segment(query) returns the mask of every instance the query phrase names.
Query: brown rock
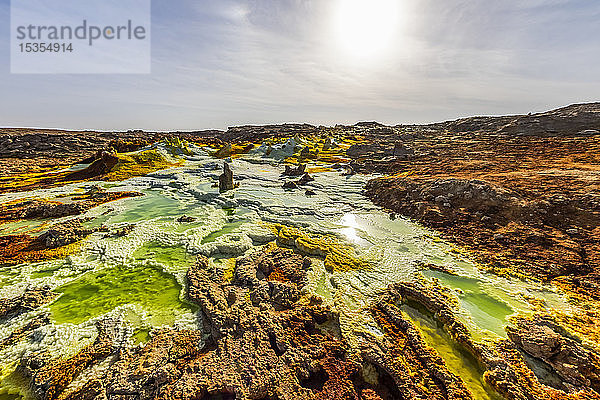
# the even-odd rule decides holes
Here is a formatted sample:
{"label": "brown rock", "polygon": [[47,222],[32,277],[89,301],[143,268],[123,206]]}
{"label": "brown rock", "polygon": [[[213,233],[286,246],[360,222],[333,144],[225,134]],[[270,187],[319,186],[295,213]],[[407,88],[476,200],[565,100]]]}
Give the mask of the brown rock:
{"label": "brown rock", "polygon": [[63,180],[69,181],[84,180],[105,175],[111,171],[116,166],[120,159],[115,155],[101,150],[96,156],[96,159],[86,168],[82,170],[73,172],[67,175]]}
{"label": "brown rock", "polygon": [[545,362],[567,383],[576,388],[590,387],[600,394],[600,356],[593,352],[584,348],[581,344],[566,336],[563,329],[550,319],[538,316],[533,319],[519,318],[514,320],[514,325],[507,328],[508,337],[521,349],[532,356]]}
{"label": "brown rock", "polygon": [[314,181],[315,179],[307,173],[306,173],[298,180],[297,184],[300,186],[305,185],[310,182]]}
{"label": "brown rock", "polygon": [[285,166],[285,170],[283,174],[284,176],[288,176],[295,177],[302,176],[306,171],[307,165],[305,164],[300,164],[295,168],[288,165]]}
{"label": "brown rock", "polygon": [[231,156],[232,154],[232,143],[228,143],[221,148],[221,149],[214,153],[214,157],[219,158],[226,158]]}
{"label": "brown rock", "polygon": [[222,193],[232,190],[235,188],[233,177],[233,173],[228,163],[224,163],[224,168],[223,174],[219,176],[219,191]]}
{"label": "brown rock", "polygon": [[57,224],[53,225],[50,229],[38,237],[37,239],[46,249],[53,249],[77,242],[83,239],[99,229],[88,229],[83,227],[80,219],[73,219]]}
{"label": "brown rock", "polygon": [[8,299],[0,299],[0,320],[5,320],[36,309],[56,299],[57,293],[45,288],[39,288],[37,289],[30,289],[25,291],[22,295]]}

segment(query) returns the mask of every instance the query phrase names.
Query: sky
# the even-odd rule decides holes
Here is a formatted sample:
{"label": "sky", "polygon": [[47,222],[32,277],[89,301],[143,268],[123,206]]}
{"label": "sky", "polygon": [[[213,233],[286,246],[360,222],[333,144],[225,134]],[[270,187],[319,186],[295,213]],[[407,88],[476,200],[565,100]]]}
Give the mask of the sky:
{"label": "sky", "polygon": [[10,73],[10,1],[0,0],[0,126],[117,130],[132,129],[161,130],[224,129],[232,125],[295,122],[329,125],[373,121],[389,124],[434,122],[468,116],[515,114],[543,111],[574,103],[600,101],[600,0],[589,0],[152,0],[151,61],[150,74],[54,74],[32,75]]}

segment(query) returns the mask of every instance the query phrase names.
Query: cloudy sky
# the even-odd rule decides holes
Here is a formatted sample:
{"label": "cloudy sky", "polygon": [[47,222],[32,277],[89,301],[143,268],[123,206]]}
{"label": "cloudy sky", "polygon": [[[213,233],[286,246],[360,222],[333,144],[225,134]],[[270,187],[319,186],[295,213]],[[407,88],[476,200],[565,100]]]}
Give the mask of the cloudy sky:
{"label": "cloudy sky", "polygon": [[472,115],[487,115],[541,111],[572,103],[600,100],[600,0],[246,0],[154,0],[152,4],[152,73],[141,75],[26,75],[10,73],[10,1],[0,0],[0,89],[0,126],[24,126],[101,129],[206,129],[249,123],[307,122],[319,124],[352,123],[363,120],[375,120],[389,124],[437,121]]}

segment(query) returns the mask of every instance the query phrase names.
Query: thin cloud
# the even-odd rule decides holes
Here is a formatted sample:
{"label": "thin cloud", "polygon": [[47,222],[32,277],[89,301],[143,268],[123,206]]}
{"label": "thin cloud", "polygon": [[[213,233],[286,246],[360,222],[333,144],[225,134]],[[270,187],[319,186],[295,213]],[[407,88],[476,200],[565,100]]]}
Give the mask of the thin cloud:
{"label": "thin cloud", "polygon": [[[234,124],[296,121],[327,124],[375,119],[387,123],[429,122],[474,114],[499,114],[542,110],[573,102],[596,100],[600,89],[600,71],[595,67],[600,61],[599,25],[600,3],[593,1],[534,0],[530,1],[403,0],[403,26],[393,45],[386,52],[360,65],[343,54],[331,32],[337,0],[218,0],[202,1],[180,0],[153,4],[152,75],[18,76],[8,74],[8,58],[3,64],[0,80],[4,95],[0,101],[0,124],[113,129],[186,129],[223,128]],[[0,17],[7,26],[9,17],[7,0],[0,0]],[[0,35],[0,49],[7,55],[9,43],[8,31]]]}

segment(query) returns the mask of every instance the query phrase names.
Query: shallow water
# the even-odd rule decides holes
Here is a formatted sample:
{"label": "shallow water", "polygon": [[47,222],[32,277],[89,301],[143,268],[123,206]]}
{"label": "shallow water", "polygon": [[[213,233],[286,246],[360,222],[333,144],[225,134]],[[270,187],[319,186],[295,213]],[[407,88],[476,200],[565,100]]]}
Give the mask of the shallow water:
{"label": "shallow water", "polygon": [[127,304],[137,305],[149,313],[149,318],[152,324],[157,326],[174,324],[178,311],[195,311],[196,307],[184,303],[179,299],[181,287],[173,276],[156,267],[139,265],[131,267],[121,266],[85,274],[76,280],[54,290],[62,295],[50,305],[51,318],[55,323],[62,324],[68,323],[78,324],[105,314],[118,307]]}
{"label": "shallow water", "polygon": [[[314,173],[315,181],[306,186],[316,192],[316,196],[306,197],[303,190],[289,191],[282,189],[283,158],[289,149],[274,152],[280,159],[265,158],[260,147],[247,156],[230,162],[241,187],[233,192],[221,195],[214,185],[223,165],[198,148],[182,167],[161,171],[119,183],[98,183],[110,190],[133,190],[142,192],[145,196],[120,200],[91,209],[85,216],[94,218],[87,225],[116,229],[131,225],[129,233],[121,237],[98,233],[91,235],[80,252],[65,259],[0,269],[0,297],[11,297],[30,287],[49,286],[62,295],[53,303],[18,319],[0,324],[0,340],[38,312],[49,312],[53,322],[52,329],[42,327],[38,333],[44,338],[36,344],[23,343],[0,352],[4,365],[14,365],[24,354],[44,348],[62,357],[72,354],[95,337],[95,321],[107,316],[119,317],[130,327],[132,345],[149,340],[152,328],[167,325],[196,328],[201,324],[195,307],[185,302],[182,290],[187,270],[199,253],[221,265],[275,239],[264,223],[278,223],[300,227],[310,232],[333,234],[355,247],[358,255],[369,261],[372,267],[366,270],[328,273],[317,259],[309,276],[309,289],[337,308],[341,314],[342,331],[349,336],[355,324],[369,322],[360,311],[392,283],[426,278],[435,279],[454,290],[461,306],[460,317],[476,338],[503,337],[509,315],[531,309],[523,295],[544,299],[555,308],[569,308],[568,304],[560,294],[532,285],[481,273],[468,257],[435,237],[431,232],[404,219],[392,220],[361,194],[368,176],[344,176],[334,171]],[[437,350],[452,370],[461,375],[482,398],[495,398],[481,382],[481,369],[464,356],[454,342],[424,313],[412,308],[404,310],[421,330],[429,344]],[[90,187],[92,182],[26,193],[1,195],[0,202],[35,196],[52,198]],[[427,263],[448,266],[457,276],[434,271],[423,271],[420,266]],[[9,368],[0,372],[0,400],[7,397]],[[41,226],[38,220],[9,228],[26,231]],[[180,223],[175,220],[183,214],[197,218],[194,222]]]}
{"label": "shallow water", "polygon": [[450,371],[462,378],[468,388],[474,396],[475,399],[482,400],[498,400],[502,399],[483,379],[484,370],[479,364],[473,355],[456,343],[451,337],[440,325],[433,317],[430,313],[414,304],[405,304],[400,306],[405,316],[412,321],[422,334],[426,343],[443,355],[444,360]]}

